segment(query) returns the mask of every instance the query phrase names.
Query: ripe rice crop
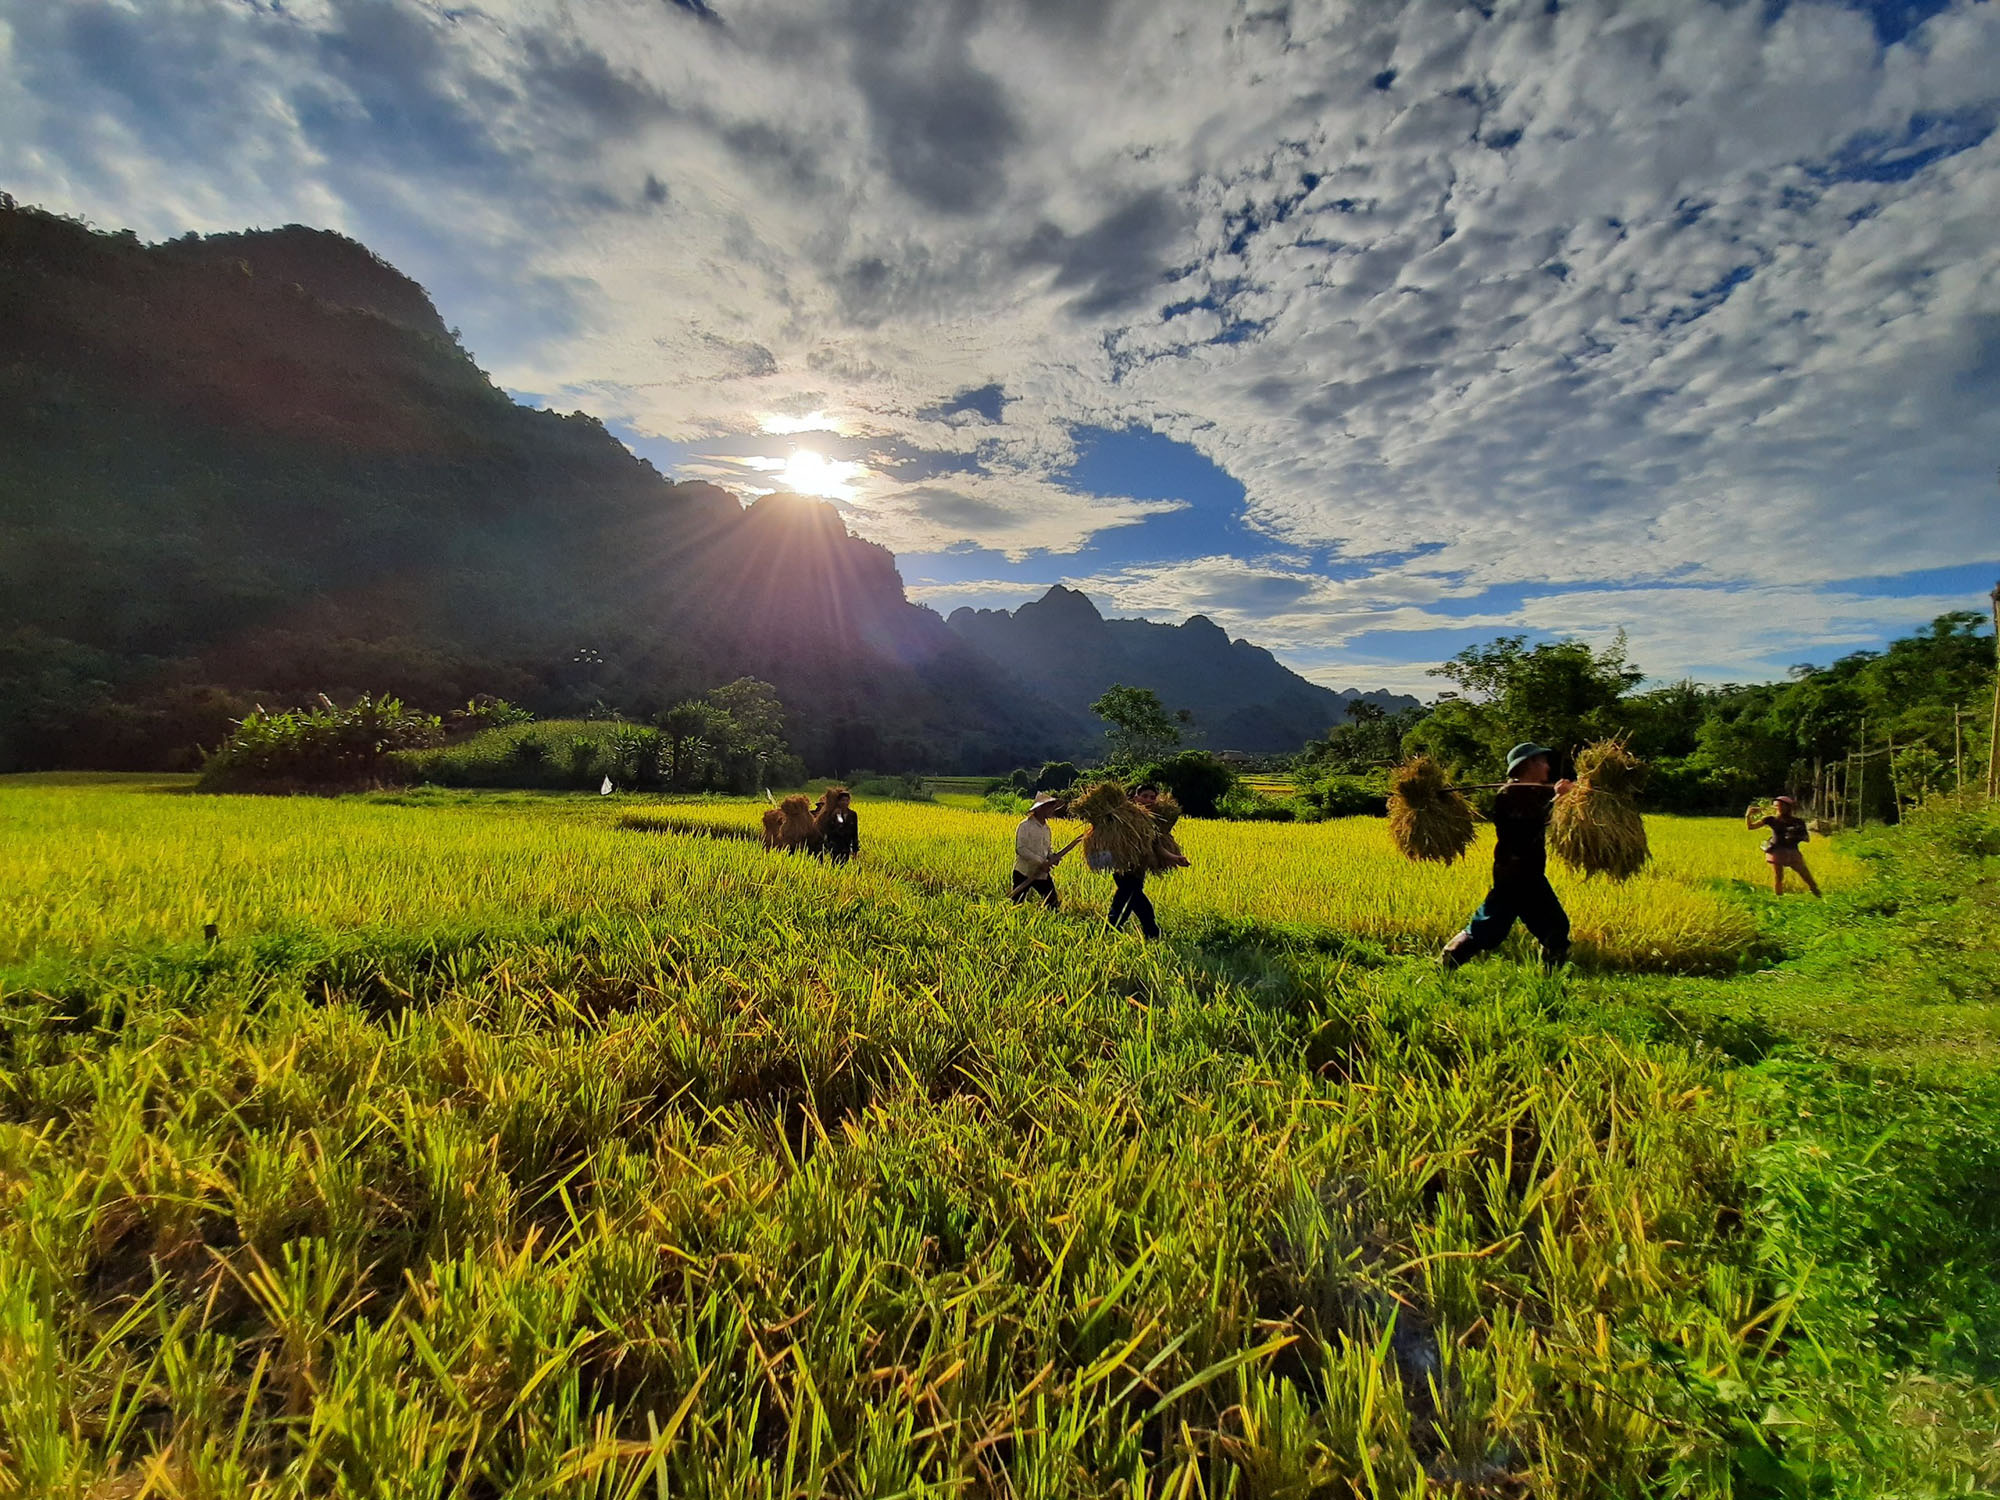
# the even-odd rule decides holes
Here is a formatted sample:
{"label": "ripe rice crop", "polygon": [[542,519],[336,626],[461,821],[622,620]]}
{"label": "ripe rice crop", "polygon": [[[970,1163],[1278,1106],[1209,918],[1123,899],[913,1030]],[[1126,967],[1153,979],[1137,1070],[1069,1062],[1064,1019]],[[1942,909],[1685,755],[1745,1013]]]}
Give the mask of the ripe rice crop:
{"label": "ripe rice crop", "polygon": [[[1005,905],[1013,818],[864,800],[861,863],[841,870],[734,838],[674,837],[620,820],[755,831],[760,804],[553,797],[314,799],[193,798],[166,787],[0,783],[0,1495],[514,1494],[603,1496],[1416,1494],[1464,1483],[1521,1495],[1727,1493],[1744,1439],[1737,1415],[1699,1389],[1756,1389],[1788,1311],[1742,1234],[1743,1178],[1760,1129],[1713,1054],[1554,1020],[1545,982],[1504,963],[1459,977],[1306,945],[1265,962],[1144,945],[1090,918],[1109,881],[1066,863],[1067,913]],[[1480,871],[1409,866],[1374,819],[1299,827],[1182,822],[1176,831],[1196,867],[1162,886],[1168,925],[1229,916],[1426,950],[1477,901]],[[1567,887],[1604,963],[1659,967],[1720,961],[1731,903],[1710,885],[1759,868],[1739,825],[1658,819],[1653,868],[1615,891]]]}
{"label": "ripe rice crop", "polygon": [[[1161,886],[1163,920],[1241,919],[1363,938],[1398,952],[1433,952],[1463,925],[1484,894],[1490,870],[1493,830],[1481,824],[1467,857],[1450,866],[1413,863],[1396,852],[1386,819],[1355,818],[1299,825],[1182,820],[1175,833],[1193,865]],[[1758,843],[1731,820],[1647,817],[1652,858],[1645,871],[1620,885],[1589,881],[1557,868],[1550,875],[1572,917],[1577,961],[1606,967],[1694,971],[1731,970],[1755,938],[1754,918],[1721,886],[1758,879],[1763,867]],[[923,889],[981,895],[1006,890],[1014,819],[1004,814],[879,803],[861,805],[865,866],[909,880]],[[759,811],[747,801],[649,805],[635,816],[699,826],[751,827]],[[1072,857],[1057,872],[1066,900],[1104,910],[1111,899],[1111,881]],[[1815,869],[1839,886],[1855,873],[1835,842],[1817,845]],[[1077,825],[1053,823],[1059,845]]]}

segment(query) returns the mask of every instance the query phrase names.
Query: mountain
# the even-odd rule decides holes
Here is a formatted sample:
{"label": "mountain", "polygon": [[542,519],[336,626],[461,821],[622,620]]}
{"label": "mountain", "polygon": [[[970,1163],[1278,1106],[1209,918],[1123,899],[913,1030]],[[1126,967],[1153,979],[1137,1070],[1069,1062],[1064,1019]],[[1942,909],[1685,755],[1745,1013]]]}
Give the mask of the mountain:
{"label": "mountain", "polygon": [[1206,748],[1270,753],[1291,751],[1343,720],[1348,703],[1358,698],[1392,710],[1415,705],[1416,699],[1382,692],[1335,691],[1313,683],[1282,665],[1268,650],[1229,635],[1207,617],[1198,615],[1177,626],[1132,619],[1105,619],[1086,595],[1059,585],[1014,611],[960,608],[946,622],[966,642],[1074,716],[1087,716],[1090,703],[1115,682],[1154,690],[1170,710],[1189,709]]}
{"label": "mountain", "polygon": [[[1340,701],[1200,621],[1178,629],[1100,619],[1088,601],[1062,591],[1003,620],[1025,635],[1018,651],[909,602],[891,553],[851,534],[830,504],[774,494],[746,507],[714,485],[671,482],[590,418],[517,405],[472,361],[419,285],[344,235],[295,226],[144,244],[0,197],[0,771],[54,766],[151,767],[185,762],[250,707],[387,691],[434,711],[492,692],[553,716],[609,707],[638,717],[743,674],[773,682],[787,706],[789,737],[814,770],[1005,769],[1101,744],[1087,703],[1117,679],[1159,686],[1173,705],[1196,709],[1214,744],[1290,749],[1336,720]],[[1181,646],[1153,650],[1145,633],[1165,630]],[[1231,673],[1246,687],[1232,698],[1216,684]]]}
{"label": "mountain", "polygon": [[497,389],[456,342],[420,288],[350,239],[301,227],[145,244],[0,199],[0,770],[43,765],[156,765],[216,739],[249,704],[388,690],[435,709],[492,691],[554,714],[605,705],[642,714],[741,674],[773,681],[788,706],[793,742],[815,767],[1002,769],[1041,758],[1073,737],[1059,712],[976,656],[929,610],[909,603],[890,553],[849,534],[831,505],[780,494],[747,508],[713,485],[670,483],[591,418],[523,408]]}

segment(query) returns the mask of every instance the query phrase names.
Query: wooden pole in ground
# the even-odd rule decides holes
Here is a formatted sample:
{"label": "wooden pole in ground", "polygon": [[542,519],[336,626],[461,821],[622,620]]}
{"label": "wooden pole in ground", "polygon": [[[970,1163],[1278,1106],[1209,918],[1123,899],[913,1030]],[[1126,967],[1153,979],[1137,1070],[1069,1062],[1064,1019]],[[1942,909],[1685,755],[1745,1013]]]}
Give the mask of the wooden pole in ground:
{"label": "wooden pole in ground", "polygon": [[1989,799],[2000,797],[2000,583],[1996,583],[1991,595],[1995,632],[1996,673],[1986,786],[1986,794]]}
{"label": "wooden pole in ground", "polygon": [[1867,721],[1864,715],[1861,721],[1860,733],[1861,737],[1860,749],[1857,756],[1858,772],[1858,780],[1856,804],[1857,817],[1855,827],[1860,828],[1865,827],[1865,802],[1867,749],[1866,736]]}
{"label": "wooden pole in ground", "polygon": [[1961,727],[1962,709],[1954,707],[1954,800],[1962,806],[1964,789],[1963,781],[1962,736]]}

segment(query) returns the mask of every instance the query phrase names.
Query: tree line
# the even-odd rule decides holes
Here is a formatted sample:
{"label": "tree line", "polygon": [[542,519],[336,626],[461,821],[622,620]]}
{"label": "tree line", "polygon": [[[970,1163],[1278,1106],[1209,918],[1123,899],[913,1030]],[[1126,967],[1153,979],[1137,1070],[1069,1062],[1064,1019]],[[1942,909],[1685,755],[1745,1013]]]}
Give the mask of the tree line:
{"label": "tree line", "polygon": [[1391,715],[1365,703],[1350,705],[1348,720],[1305,747],[1294,767],[1306,792],[1326,798],[1363,793],[1394,762],[1417,752],[1432,756],[1463,780],[1489,780],[1500,771],[1510,744],[1537,739],[1566,752],[1596,739],[1621,738],[1651,766],[1647,804],[1662,811],[1733,812],[1749,799],[1787,790],[1823,812],[1893,818],[1900,806],[1943,791],[1984,784],[1995,683],[1994,640],[1982,614],[1955,610],[1879,651],[1856,651],[1823,666],[1801,664],[1778,683],[1706,685],[1687,680],[1647,688],[1622,636],[1603,648],[1568,639],[1530,645],[1520,634],[1466,649],[1432,671],[1451,685],[1426,707]]}

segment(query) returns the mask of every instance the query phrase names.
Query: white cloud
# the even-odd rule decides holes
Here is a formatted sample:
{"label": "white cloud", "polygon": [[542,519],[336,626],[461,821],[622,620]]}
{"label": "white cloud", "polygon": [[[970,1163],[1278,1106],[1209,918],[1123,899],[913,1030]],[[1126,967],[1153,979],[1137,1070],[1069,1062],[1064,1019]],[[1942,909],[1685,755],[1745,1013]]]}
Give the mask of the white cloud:
{"label": "white cloud", "polygon": [[[1193,444],[1246,486],[1249,522],[1279,545],[1341,557],[1336,571],[1243,558],[1171,560],[1094,579],[1117,609],[1200,610],[1308,661],[1362,635],[1503,624],[1594,631],[1585,616],[1628,608],[1648,668],[1764,666],[1912,622],[1932,601],[1876,601],[1819,586],[2000,554],[1991,486],[2000,391],[2000,5],[1959,0],[1886,50],[1858,7],[1645,0],[1497,4],[1299,5],[1255,13],[1205,0],[1016,0],[933,8],[844,0],[807,19],[787,0],[717,0],[715,22],[659,0],[495,0],[476,10],[412,0],[301,0],[281,11],[214,0],[0,0],[0,171],[17,195],[153,234],[302,219],[351,231],[423,280],[501,381],[696,447],[688,472],[755,481],[773,434],[858,466],[845,506],[856,527],[899,550],[1066,554],[1159,512],[1158,502],[1079,495],[1064,482],[1078,424],[1148,425]],[[1673,627],[1694,585],[1737,644]],[[1000,383],[1001,417],[944,409],[957,393]],[[1457,614],[1434,605],[1528,587],[1530,603]],[[784,430],[816,413],[830,433]]]}

